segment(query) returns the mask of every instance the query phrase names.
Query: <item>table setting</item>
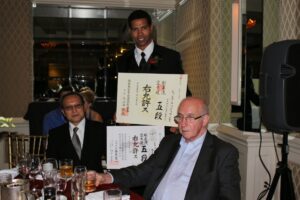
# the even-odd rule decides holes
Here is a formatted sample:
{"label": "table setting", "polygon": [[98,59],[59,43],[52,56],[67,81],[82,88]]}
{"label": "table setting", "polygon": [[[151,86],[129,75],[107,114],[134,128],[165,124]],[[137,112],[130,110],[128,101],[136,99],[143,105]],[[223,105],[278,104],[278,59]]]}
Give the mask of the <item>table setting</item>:
{"label": "table setting", "polygon": [[118,185],[114,184],[101,185],[96,188],[96,171],[91,170],[87,170],[86,166],[73,166],[73,161],[70,159],[57,160],[52,158],[48,158],[41,161],[39,158],[27,155],[19,160],[16,168],[10,169],[0,170],[0,200],[13,200],[17,199],[24,200],[111,200],[140,200],[144,199],[140,195],[130,192],[125,193]]}

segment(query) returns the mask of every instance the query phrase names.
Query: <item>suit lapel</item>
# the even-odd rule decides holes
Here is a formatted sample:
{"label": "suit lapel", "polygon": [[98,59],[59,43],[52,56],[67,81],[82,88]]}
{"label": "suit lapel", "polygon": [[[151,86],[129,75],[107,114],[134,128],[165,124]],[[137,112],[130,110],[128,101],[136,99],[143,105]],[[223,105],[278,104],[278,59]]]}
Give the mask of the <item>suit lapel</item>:
{"label": "suit lapel", "polygon": [[159,46],[156,44],[155,43],[153,51],[148,60],[148,62],[150,65],[149,69],[151,70],[149,70],[150,72],[154,71],[159,68],[159,65],[161,61],[162,57],[160,53]]}
{"label": "suit lapel", "polygon": [[90,132],[89,127],[91,126],[87,125],[90,123],[88,122],[90,121],[86,120],[85,128],[84,132],[83,145],[82,144],[81,158],[85,158],[89,156],[85,155],[87,152],[87,146],[89,142],[89,134]]}
{"label": "suit lapel", "polygon": [[127,60],[128,72],[140,72],[140,70],[137,63],[135,59],[134,50],[133,48],[130,52],[130,53]]}

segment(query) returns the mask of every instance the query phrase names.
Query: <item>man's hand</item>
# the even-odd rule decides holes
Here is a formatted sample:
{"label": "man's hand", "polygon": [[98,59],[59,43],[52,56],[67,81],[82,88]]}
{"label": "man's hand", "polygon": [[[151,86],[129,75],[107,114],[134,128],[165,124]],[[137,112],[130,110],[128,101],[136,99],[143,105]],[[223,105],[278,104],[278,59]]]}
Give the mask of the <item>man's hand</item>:
{"label": "man's hand", "polygon": [[97,186],[101,184],[109,184],[113,182],[113,179],[111,174],[105,173],[97,173],[96,176],[96,186]]}

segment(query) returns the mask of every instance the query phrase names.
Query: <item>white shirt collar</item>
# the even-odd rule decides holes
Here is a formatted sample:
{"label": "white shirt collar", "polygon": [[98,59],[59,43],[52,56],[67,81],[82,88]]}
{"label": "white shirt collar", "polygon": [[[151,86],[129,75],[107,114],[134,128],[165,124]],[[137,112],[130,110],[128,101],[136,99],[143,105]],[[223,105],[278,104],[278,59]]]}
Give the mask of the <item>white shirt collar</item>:
{"label": "white shirt collar", "polygon": [[148,46],[143,50],[139,49],[136,45],[134,53],[135,54],[135,58],[138,64],[142,58],[141,57],[141,53],[144,52],[145,54],[145,59],[147,62],[152,53],[154,49],[154,44],[153,39]]}
{"label": "white shirt collar", "polygon": [[187,144],[189,144],[193,146],[193,147],[195,146],[199,146],[197,145],[202,144],[205,138],[207,132],[207,130],[204,134],[194,140],[194,141],[186,143],[185,138],[183,137],[181,137],[180,144],[181,146]]}

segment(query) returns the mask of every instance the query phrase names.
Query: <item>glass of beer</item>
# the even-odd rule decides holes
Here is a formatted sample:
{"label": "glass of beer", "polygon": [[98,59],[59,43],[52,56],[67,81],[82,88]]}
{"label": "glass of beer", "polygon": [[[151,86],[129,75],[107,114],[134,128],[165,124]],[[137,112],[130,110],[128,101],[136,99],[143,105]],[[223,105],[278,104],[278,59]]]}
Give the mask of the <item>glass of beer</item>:
{"label": "glass of beer", "polygon": [[65,178],[69,178],[73,176],[73,160],[71,159],[62,159],[64,160],[60,160],[59,163],[59,167],[61,176]]}
{"label": "glass of beer", "polygon": [[96,171],[90,170],[91,171],[87,171],[86,178],[86,182],[85,186],[86,192],[92,192],[96,190]]}

